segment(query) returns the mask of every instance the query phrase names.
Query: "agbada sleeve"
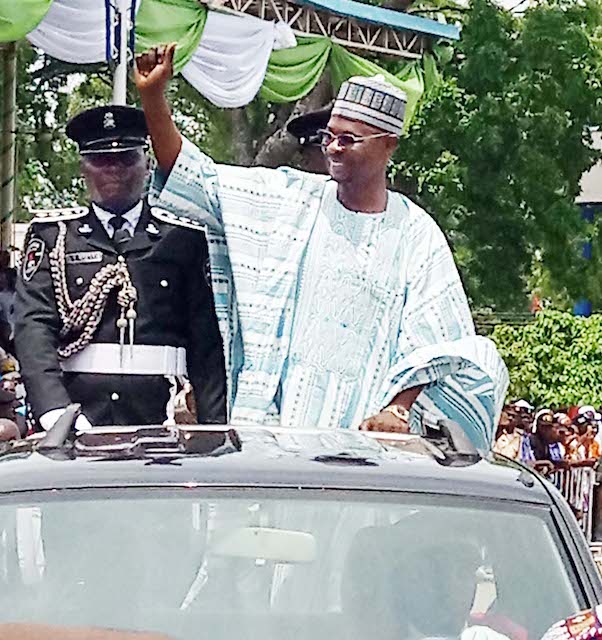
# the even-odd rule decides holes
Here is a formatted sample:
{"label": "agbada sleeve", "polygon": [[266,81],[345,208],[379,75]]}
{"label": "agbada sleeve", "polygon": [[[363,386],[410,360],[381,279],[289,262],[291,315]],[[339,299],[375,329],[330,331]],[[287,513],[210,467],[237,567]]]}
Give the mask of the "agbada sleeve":
{"label": "agbada sleeve", "polygon": [[249,376],[256,378],[251,369],[259,367],[274,369],[274,360],[281,360],[286,349],[284,342],[292,318],[282,311],[290,307],[289,299],[294,289],[296,270],[290,265],[299,264],[323,189],[325,178],[286,168],[275,169],[238,167],[217,164],[184,138],[181,151],[168,177],[155,170],[149,200],[151,207],[160,209],[164,215],[190,220],[205,225],[211,266],[211,279],[216,312],[223,341],[228,384],[229,407],[231,411],[237,395],[243,367],[250,371]]}
{"label": "agbada sleeve", "polygon": [[218,164],[183,136],[181,150],[174,166],[167,177],[157,168],[153,173],[149,197],[150,205],[184,218],[188,218],[207,226],[213,233],[223,233],[230,219],[224,221],[223,211],[228,210],[228,217],[246,214],[256,224],[267,223],[271,225],[275,217],[283,214],[282,201],[288,199],[295,200],[302,196],[301,189],[304,182],[300,176],[312,176],[289,168],[271,169],[260,167],[246,167]]}
{"label": "agbada sleeve", "polygon": [[217,167],[213,160],[200,151],[194,144],[182,136],[182,147],[175,164],[167,177],[157,168],[153,173],[149,197],[149,204],[167,211],[175,215],[196,220],[216,231],[222,229],[222,221],[218,191]]}
{"label": "agbada sleeve", "polygon": [[475,335],[473,322],[468,304],[451,251],[441,231],[427,215],[422,212],[422,224],[415,225],[415,236],[407,242],[411,248],[407,261],[407,275],[405,300],[394,363],[387,375],[380,400],[380,408],[390,403],[397,394],[406,389],[418,386],[425,387],[411,409],[411,429],[420,433],[423,419],[432,424],[441,416],[459,422],[476,447],[490,450],[508,385],[507,370],[494,345],[490,340]]}

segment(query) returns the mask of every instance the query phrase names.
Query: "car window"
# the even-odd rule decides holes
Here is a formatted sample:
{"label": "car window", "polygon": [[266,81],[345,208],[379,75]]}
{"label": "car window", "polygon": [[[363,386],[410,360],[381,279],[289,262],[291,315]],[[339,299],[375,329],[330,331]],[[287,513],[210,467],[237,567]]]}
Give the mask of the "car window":
{"label": "car window", "polygon": [[106,494],[79,492],[37,493],[35,499],[0,504],[0,621],[72,625],[163,632],[174,638],[224,640],[243,637],[280,640],[285,637],[325,640],[373,637],[383,639],[457,638],[467,629],[480,627],[514,640],[537,640],[552,623],[577,611],[581,600],[552,535],[549,516],[544,509],[488,508],[483,502],[462,502],[412,496],[394,497],[358,492],[223,491],[209,495],[186,490],[159,493],[133,490]]}

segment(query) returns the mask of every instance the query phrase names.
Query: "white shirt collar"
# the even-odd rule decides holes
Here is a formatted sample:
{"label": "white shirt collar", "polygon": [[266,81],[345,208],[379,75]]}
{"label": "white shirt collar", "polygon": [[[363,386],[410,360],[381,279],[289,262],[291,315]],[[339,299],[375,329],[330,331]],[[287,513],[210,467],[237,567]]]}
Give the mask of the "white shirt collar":
{"label": "white shirt collar", "polygon": [[[134,232],[141,215],[144,202],[140,201],[138,203],[123,215],[125,222],[122,228],[127,230],[132,236]],[[108,222],[116,215],[113,213],[105,210],[96,204],[92,202],[92,209],[110,238],[113,238],[114,231],[113,227]]]}

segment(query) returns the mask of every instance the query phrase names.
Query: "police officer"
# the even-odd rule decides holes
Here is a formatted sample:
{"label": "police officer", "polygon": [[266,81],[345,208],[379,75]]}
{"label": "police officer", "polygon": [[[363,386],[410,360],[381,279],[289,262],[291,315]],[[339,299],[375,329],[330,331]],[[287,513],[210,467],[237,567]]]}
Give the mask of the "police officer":
{"label": "police officer", "polygon": [[222,344],[211,291],[207,243],[203,228],[150,207],[143,195],[148,178],[149,163],[146,151],[147,131],[143,112],[132,107],[110,106],[84,111],[69,122],[66,135],[79,144],[82,172],[91,201],[90,208],[61,210],[34,217],[29,231],[16,296],[15,344],[32,412],[43,428],[50,429],[70,402],[82,403],[82,414],[76,427],[85,428],[91,425],[160,424],[173,417],[173,399],[178,385],[188,379],[194,389],[199,423],[224,423],[226,418],[226,385]]}
{"label": "police officer", "polygon": [[326,129],[331,115],[332,103],[325,107],[316,111],[308,112],[291,119],[286,126],[287,132],[297,139],[299,156],[295,156],[293,166],[297,166],[302,170],[314,173],[328,174],[326,159],[320,144],[321,137],[318,131],[322,129]]}

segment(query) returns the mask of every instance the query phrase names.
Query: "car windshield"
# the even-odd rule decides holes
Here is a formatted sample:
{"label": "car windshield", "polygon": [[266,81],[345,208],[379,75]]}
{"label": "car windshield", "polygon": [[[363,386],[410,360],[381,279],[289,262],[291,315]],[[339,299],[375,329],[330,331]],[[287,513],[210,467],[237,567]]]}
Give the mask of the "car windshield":
{"label": "car windshield", "polygon": [[148,490],[39,492],[0,504],[0,622],[20,623],[4,629],[21,629],[29,624],[155,632],[181,640],[206,638],[212,640],[305,638],[312,640],[456,638],[474,627],[515,640],[537,640],[552,623],[577,611],[584,602],[553,532],[549,513],[545,508],[486,505],[481,501],[355,491],[227,490],[204,492],[191,488],[166,491]]}

